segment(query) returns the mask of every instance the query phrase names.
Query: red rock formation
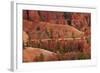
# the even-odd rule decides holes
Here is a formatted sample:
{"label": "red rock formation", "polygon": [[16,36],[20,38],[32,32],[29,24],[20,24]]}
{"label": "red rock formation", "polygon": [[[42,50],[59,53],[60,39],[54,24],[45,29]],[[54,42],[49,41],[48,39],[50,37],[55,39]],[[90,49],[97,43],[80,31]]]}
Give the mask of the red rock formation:
{"label": "red rock formation", "polygon": [[42,11],[38,12],[40,13],[41,20],[43,20],[43,21],[55,24],[65,24],[66,20],[65,22],[64,15],[64,13],[51,11]]}
{"label": "red rock formation", "polygon": [[38,24],[33,24],[33,22],[25,20],[24,21],[24,25],[23,23],[24,28],[23,26],[24,31],[29,33],[29,37],[30,35],[32,39],[45,39],[56,38],[54,39],[59,38],[68,38],[69,37],[70,38],[74,36],[74,37],[78,38],[82,36],[83,36],[83,32],[80,31],[71,26],[67,25],[63,25],[59,24],[60,25],[43,22],[37,23]]}
{"label": "red rock formation", "polygon": [[26,32],[31,32],[31,31],[33,28],[33,22],[28,20],[23,20],[23,30]]}
{"label": "red rock formation", "polygon": [[53,61],[58,59],[57,56],[57,54],[43,49],[37,48],[26,47],[23,52],[23,62],[29,62],[42,61],[52,61],[53,59]]}
{"label": "red rock formation", "polygon": [[27,46],[27,44],[29,40],[29,35],[25,32],[23,30],[23,43],[24,45],[22,46]]}
{"label": "red rock formation", "polygon": [[56,23],[56,16],[55,12],[47,11],[41,11],[39,12],[40,14],[41,20],[46,22],[55,23]]}
{"label": "red rock formation", "polygon": [[29,17],[28,14],[29,11],[27,10],[23,10],[23,19],[27,19],[27,21]]}
{"label": "red rock formation", "polygon": [[82,13],[72,13],[72,25],[76,28],[80,30],[81,30],[85,27],[89,27],[91,25],[90,20],[90,14],[86,13],[88,14]]}
{"label": "red rock formation", "polygon": [[[65,60],[69,59],[70,60],[74,59],[78,59],[78,55],[77,51],[82,53],[83,55],[86,54],[88,56],[92,55],[91,54],[90,43],[87,43],[88,39],[90,39],[91,30],[91,20],[90,22],[91,15],[88,13],[79,13],[61,12],[47,11],[43,11],[27,10],[29,11],[25,10],[23,12],[23,32],[24,30],[23,37],[24,38],[23,41],[24,45],[23,50],[24,48],[23,55],[23,62],[27,62],[44,61],[51,61],[58,60],[59,55],[58,57],[57,53],[58,54],[60,55],[60,59],[62,60],[66,59]],[[27,47],[25,46],[26,44],[27,41],[29,44],[29,46]],[[74,50],[74,54],[73,52]],[[35,48],[32,48],[33,47]]]}
{"label": "red rock formation", "polygon": [[39,22],[40,21],[40,17],[38,13],[38,11],[35,11],[29,10],[29,20],[33,21],[34,22]]}

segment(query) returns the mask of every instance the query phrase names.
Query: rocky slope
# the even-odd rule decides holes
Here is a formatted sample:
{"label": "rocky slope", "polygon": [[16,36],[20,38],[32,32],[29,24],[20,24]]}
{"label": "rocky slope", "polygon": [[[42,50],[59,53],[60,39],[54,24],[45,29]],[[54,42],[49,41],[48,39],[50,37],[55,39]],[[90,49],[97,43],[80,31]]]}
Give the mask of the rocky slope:
{"label": "rocky slope", "polygon": [[43,11],[27,10],[23,10],[23,62],[32,62],[45,61],[49,61],[66,60],[71,60],[86,59],[90,59],[91,57],[91,45],[90,41],[91,37],[91,14],[89,13],[85,13],[67,12],[61,12],[47,11]]}

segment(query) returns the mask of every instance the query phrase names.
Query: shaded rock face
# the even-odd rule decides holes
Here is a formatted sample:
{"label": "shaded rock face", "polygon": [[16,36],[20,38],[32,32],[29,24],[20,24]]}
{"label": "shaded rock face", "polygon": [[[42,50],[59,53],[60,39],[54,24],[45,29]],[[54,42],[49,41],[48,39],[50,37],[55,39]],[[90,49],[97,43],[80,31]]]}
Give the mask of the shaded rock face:
{"label": "shaded rock face", "polygon": [[31,31],[34,27],[33,22],[28,20],[23,20],[23,30],[26,32],[31,32]]}
{"label": "shaded rock face", "polygon": [[29,18],[28,13],[29,15],[28,11],[29,12],[28,10],[23,10],[23,19],[24,19],[28,20]]}
{"label": "shaded rock face", "polygon": [[40,21],[40,17],[38,13],[38,11],[34,11],[30,10],[29,13],[29,20],[33,21],[34,22],[39,22]]}
{"label": "shaded rock face", "polygon": [[[54,12],[54,11],[35,11],[35,10],[23,10],[23,19],[27,19],[31,21],[34,21],[34,22],[44,21],[45,22],[53,23],[53,24],[61,24],[63,25],[69,23],[69,25],[71,24],[70,18],[71,19],[71,13],[69,12],[68,13],[64,13],[64,12]],[[70,22],[69,21],[70,21]]]}
{"label": "shaded rock face", "polygon": [[43,20],[43,21],[55,24],[65,24],[64,17],[64,13],[58,12],[54,12],[50,11],[52,12],[48,11],[41,11],[40,14],[41,20]]}
{"label": "shaded rock face", "polygon": [[65,24],[72,25],[79,29],[80,29],[84,26],[91,26],[91,19],[90,21],[91,17],[91,14],[89,13],[83,13],[69,12],[61,12],[47,11],[43,11],[29,10],[23,10],[23,19],[25,19],[35,22],[44,21],[42,22],[47,22],[55,24],[60,24],[64,25]]}
{"label": "shaded rock face", "polygon": [[23,51],[23,62],[29,62],[42,61],[50,61],[59,60],[57,58],[57,54],[43,49],[38,48],[26,47]]}
{"label": "shaded rock face", "polygon": [[72,25],[76,28],[80,30],[81,30],[86,27],[90,27],[91,25],[91,19],[90,21],[91,17],[91,14],[89,13],[85,14],[87,13],[73,13],[72,16]]}

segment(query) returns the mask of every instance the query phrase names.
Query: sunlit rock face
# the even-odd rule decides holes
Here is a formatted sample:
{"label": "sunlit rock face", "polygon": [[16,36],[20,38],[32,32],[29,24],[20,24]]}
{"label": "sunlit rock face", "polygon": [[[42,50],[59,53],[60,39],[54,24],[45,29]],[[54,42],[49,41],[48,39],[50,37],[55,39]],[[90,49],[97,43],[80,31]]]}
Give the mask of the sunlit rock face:
{"label": "sunlit rock face", "polygon": [[23,43],[24,45],[22,46],[27,46],[27,42],[29,41],[29,35],[25,32],[23,30]]}
{"label": "sunlit rock face", "polygon": [[72,38],[73,37],[78,38],[82,37],[84,33],[81,31],[80,31],[73,27],[66,24],[67,25],[61,25],[53,24],[45,22],[40,22],[35,25],[36,24],[32,24],[30,21],[26,21],[25,19],[24,24],[24,31],[28,32],[30,37],[33,39],[43,39],[58,38]]}
{"label": "sunlit rock face", "polygon": [[23,62],[29,62],[42,61],[52,61],[53,59],[53,61],[58,59],[57,56],[57,54],[43,49],[39,48],[26,47],[23,51]]}

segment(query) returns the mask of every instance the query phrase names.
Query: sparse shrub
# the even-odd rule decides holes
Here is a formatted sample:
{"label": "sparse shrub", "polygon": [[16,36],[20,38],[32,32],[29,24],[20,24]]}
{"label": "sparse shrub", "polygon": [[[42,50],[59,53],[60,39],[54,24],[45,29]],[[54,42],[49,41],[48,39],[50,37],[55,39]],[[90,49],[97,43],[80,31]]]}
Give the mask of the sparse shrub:
{"label": "sparse shrub", "polygon": [[80,59],[90,59],[90,56],[85,54],[82,52],[80,54],[79,52],[78,59],[82,60]]}
{"label": "sparse shrub", "polygon": [[86,40],[89,45],[91,45],[91,37],[87,37]]}
{"label": "sparse shrub", "polygon": [[39,57],[39,61],[43,61],[44,59],[44,55],[41,53]]}
{"label": "sparse shrub", "polygon": [[45,31],[49,38],[53,38],[53,30],[49,28],[46,28]]}
{"label": "sparse shrub", "polygon": [[40,61],[44,61],[44,56],[41,52],[41,54],[35,57],[35,61],[39,62]]}

